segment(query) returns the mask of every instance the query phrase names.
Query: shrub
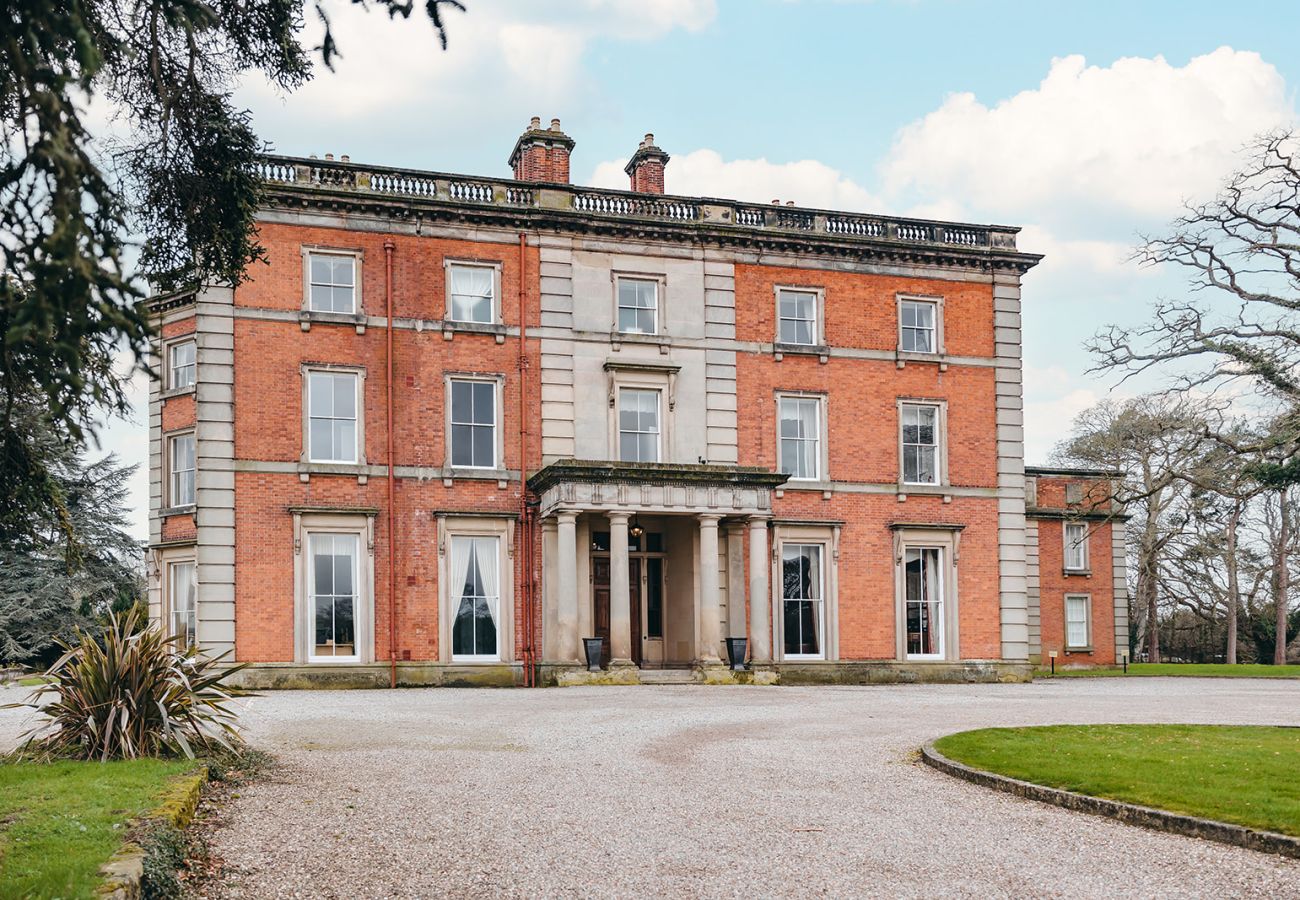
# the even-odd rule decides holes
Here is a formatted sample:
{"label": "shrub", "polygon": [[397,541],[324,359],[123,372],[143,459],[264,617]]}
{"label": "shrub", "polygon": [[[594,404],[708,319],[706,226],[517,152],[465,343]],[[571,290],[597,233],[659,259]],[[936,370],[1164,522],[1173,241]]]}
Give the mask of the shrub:
{"label": "shrub", "polygon": [[242,742],[235,728],[236,714],[230,703],[244,692],[224,681],[243,666],[223,666],[224,656],[209,658],[191,646],[181,647],[177,638],[166,636],[157,625],[147,625],[139,608],[130,609],[121,616],[114,614],[99,638],[78,629],[76,644],[62,644],[63,654],[45,673],[46,682],[23,703],[9,705],[32,707],[46,720],[28,733],[19,753],[26,756],[65,757],[102,760],[183,754],[192,758],[196,749],[208,754],[220,748],[238,754]]}

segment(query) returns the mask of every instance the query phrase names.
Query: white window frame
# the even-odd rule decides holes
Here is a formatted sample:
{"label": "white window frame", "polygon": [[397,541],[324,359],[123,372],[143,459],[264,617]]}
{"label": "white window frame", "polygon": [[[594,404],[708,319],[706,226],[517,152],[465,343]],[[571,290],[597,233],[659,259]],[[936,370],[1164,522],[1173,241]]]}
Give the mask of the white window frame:
{"label": "white window frame", "polygon": [[[165,437],[167,501],[167,509],[184,509],[196,506],[197,498],[197,449],[196,430],[191,428],[168,433]],[[190,469],[176,469],[176,450],[177,440],[187,438],[193,443],[194,468]],[[177,475],[185,470],[192,473],[191,497],[185,502],[179,502]]]}
{"label": "white window frame", "polygon": [[[907,525],[893,528],[893,545],[896,600],[895,604],[896,658],[901,661],[929,661],[956,660],[961,658],[960,636],[959,580],[961,529],[948,526]],[[941,610],[940,654],[912,654],[908,652],[906,563],[908,550],[938,549],[941,599]]]}
{"label": "white window frame", "polygon": [[784,439],[781,431],[782,413],[782,404],[787,401],[800,402],[812,402],[816,404],[816,451],[814,455],[816,469],[812,475],[804,477],[790,476],[787,486],[792,482],[821,483],[828,480],[828,455],[827,436],[828,432],[827,399],[826,394],[792,391],[781,391],[776,394],[776,420],[777,466],[778,471],[784,471],[782,453]]}
{"label": "white window frame", "polygon": [[[806,348],[810,350],[819,349],[825,346],[825,288],[817,286],[786,284],[774,285],[774,319],[775,323],[774,344],[781,348]],[[782,318],[781,311],[781,295],[785,292],[790,292],[813,295],[813,304],[814,316],[812,341],[808,343],[790,342],[782,340],[781,327]]]}
{"label": "white window frame", "polygon": [[452,648],[451,661],[456,662],[501,662],[502,621],[503,615],[501,604],[501,579],[502,573],[500,539],[497,535],[473,535],[456,532],[448,536],[448,559],[454,559],[457,541],[476,540],[489,540],[495,544],[491,562],[497,569],[497,579],[496,616],[495,627],[496,647],[495,652],[489,654],[469,653],[455,653],[455,637],[454,630],[460,602],[463,598],[459,593],[460,588],[454,583],[454,577],[448,585],[451,601],[452,613],[447,622],[447,626],[452,632]]}
{"label": "white window frame", "polygon": [[945,570],[945,550],[940,546],[914,544],[904,548],[903,570],[904,584],[904,624],[908,619],[908,607],[911,603],[906,594],[906,586],[908,555],[913,553],[920,554],[923,561],[926,553],[934,553],[939,596],[938,605],[939,614],[936,618],[939,632],[937,641],[938,651],[933,653],[914,653],[906,649],[907,634],[904,635],[905,658],[909,660],[941,660],[946,658],[947,624],[947,574]]}
{"label": "white window frame", "polygon": [[[773,624],[773,651],[777,660],[800,661],[835,660],[839,659],[838,576],[839,551],[842,526],[834,523],[811,523],[788,520],[774,520],[771,536],[771,563],[769,576],[770,614]],[[784,549],[786,545],[822,545],[821,585],[822,593],[821,638],[820,655],[786,655],[785,649],[784,593],[783,572]]]}
{"label": "white window frame", "polygon": [[[512,662],[514,646],[514,590],[513,563],[515,523],[513,518],[485,515],[439,513],[437,517],[437,557],[439,594],[439,659],[466,665],[500,664]],[[467,537],[497,537],[498,592],[497,655],[492,657],[453,654],[453,633],[455,617],[460,601],[459,586],[452,584],[452,536]]]}
{"label": "white window frame", "polygon": [[[179,569],[184,566],[191,567],[192,606],[188,618],[193,620],[194,639],[191,645],[198,646],[197,628],[198,624],[198,590],[197,561],[194,556],[179,557],[165,558],[164,565],[162,621],[166,635],[172,636],[176,635],[177,597],[177,588],[176,579]],[[178,649],[183,649],[188,644],[178,644]]]}
{"label": "white window frame", "polygon": [[[947,401],[918,398],[899,398],[897,404],[897,438],[898,482],[901,488],[907,491],[919,491],[941,488],[949,484],[948,468],[947,409]],[[929,407],[935,409],[935,482],[915,482],[906,480],[904,428],[904,412],[911,407]]]}
{"label": "white window frame", "polygon": [[[366,371],[364,367],[328,364],[305,364],[300,367],[302,386],[302,447],[301,462],[315,465],[344,467],[351,469],[366,465],[365,446],[365,389]],[[355,401],[356,418],[354,460],[344,461],[317,458],[312,455],[311,436],[311,374],[353,375],[356,392]]]}
{"label": "white window frame", "polygon": [[[615,443],[613,459],[623,462],[646,463],[654,464],[664,462],[664,393],[661,388],[636,384],[623,384],[616,387],[615,420]],[[624,460],[621,455],[623,430],[621,420],[623,394],[630,391],[640,393],[652,393],[656,399],[656,429],[653,433],[655,437],[655,460]],[[628,434],[647,434],[652,432],[636,431]]]}
{"label": "white window frame", "polygon": [[[313,315],[326,316],[332,315],[354,317],[361,315],[363,310],[362,281],[364,254],[361,250],[353,248],[340,248],[312,245],[302,245],[300,249],[303,262],[303,289],[302,310]],[[318,310],[313,308],[311,292],[312,285],[311,260],[313,256],[350,257],[353,262],[353,302],[351,310],[344,312],[332,310]]]}
{"label": "white window frame", "polygon": [[[614,306],[613,331],[622,337],[646,338],[664,335],[664,299],[666,279],[661,274],[621,272],[613,274],[614,296],[613,300]],[[653,330],[649,332],[637,331],[625,331],[621,326],[621,286],[623,282],[638,282],[654,285]],[[644,307],[627,307],[631,309],[644,309]]]}
{"label": "white window frame", "polygon": [[[943,297],[913,294],[897,294],[896,299],[897,349],[899,354],[906,357],[931,358],[945,355],[944,312],[945,303]],[[904,326],[903,321],[903,308],[905,303],[916,303],[932,305],[934,315],[933,340],[934,349],[929,352],[905,349],[903,341]]]}
{"label": "white window frame", "polygon": [[[781,655],[784,660],[825,660],[827,656],[826,636],[827,632],[826,615],[827,604],[826,597],[828,552],[826,543],[809,540],[784,540],[780,544],[779,569],[782,573],[781,584]],[[814,654],[800,653],[790,653],[786,651],[785,607],[788,602],[804,602],[811,598],[787,598],[784,594],[784,571],[785,553],[787,548],[799,548],[816,547],[818,554],[818,591],[821,596],[812,601],[818,604],[818,652]]]}
{"label": "white window frame", "polygon": [[[503,429],[502,425],[503,411],[503,376],[488,376],[472,374],[450,373],[446,378],[444,387],[445,407],[445,450],[446,468],[458,471],[500,472],[504,465]],[[453,439],[452,398],[456,382],[490,384],[493,389],[493,462],[491,466],[458,465],[454,462],[453,449]]]}
{"label": "white window frame", "polygon": [[[1086,522],[1072,521],[1065,521],[1062,528],[1063,550],[1063,570],[1068,573],[1086,573],[1090,571],[1089,530]],[[1071,540],[1071,530],[1079,530],[1083,533],[1077,542]],[[1072,558],[1072,551],[1077,548],[1079,557],[1078,564],[1074,566]]]}
{"label": "white window frame", "polygon": [[[295,609],[295,661],[314,665],[343,664],[350,665],[371,663],[375,658],[374,635],[374,515],[370,513],[299,511],[293,510]],[[318,656],[314,653],[315,627],[313,612],[311,536],[315,534],[339,534],[356,536],[358,549],[357,569],[355,573],[354,627],[355,653],[352,657]]]}
{"label": "white window frame", "polygon": [[[197,341],[193,333],[165,342],[164,351],[166,355],[166,390],[171,391],[184,391],[191,390],[197,385]],[[184,384],[177,384],[177,373],[178,369],[174,358],[177,350],[187,345],[192,348],[193,360],[190,364],[178,367],[191,370],[191,380]]]}
{"label": "white window frame", "polygon": [[[502,296],[502,264],[498,261],[461,259],[448,257],[444,259],[444,322],[452,327],[500,325],[503,321]],[[491,269],[492,281],[491,316],[486,322],[455,318],[452,299],[454,274],[455,269]]]}
{"label": "white window frame", "polygon": [[[1063,643],[1066,651],[1090,651],[1092,647],[1092,599],[1090,594],[1073,592],[1064,594],[1062,612],[1063,631]],[[1070,608],[1072,600],[1082,602],[1084,614],[1083,624],[1084,628],[1084,642],[1080,644],[1072,643],[1070,639]]]}

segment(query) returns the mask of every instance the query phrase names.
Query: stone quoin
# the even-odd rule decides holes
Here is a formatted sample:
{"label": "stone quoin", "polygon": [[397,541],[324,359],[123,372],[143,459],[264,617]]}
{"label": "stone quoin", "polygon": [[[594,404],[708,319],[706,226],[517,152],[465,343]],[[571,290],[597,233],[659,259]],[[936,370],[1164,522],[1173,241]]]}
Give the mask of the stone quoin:
{"label": "stone quoin", "polygon": [[[652,669],[685,670],[701,681],[815,682],[1021,680],[1054,652],[1058,666],[1115,662],[1128,646],[1123,537],[1110,496],[1115,472],[1024,468],[1020,278],[1042,258],[1016,248],[1017,229],[665,194],[667,155],[647,133],[626,165],[631,191],[595,189],[569,183],[572,137],[535,117],[509,154],[510,179],[403,170],[332,158],[262,157],[258,237],[268,256],[236,286],[207,285],[151,298],[159,372],[150,397],[150,614],[210,653],[232,652],[246,682],[262,686],[635,682]],[[727,638],[746,638],[747,669],[728,669]],[[586,638],[600,638],[600,671],[586,671]]]}

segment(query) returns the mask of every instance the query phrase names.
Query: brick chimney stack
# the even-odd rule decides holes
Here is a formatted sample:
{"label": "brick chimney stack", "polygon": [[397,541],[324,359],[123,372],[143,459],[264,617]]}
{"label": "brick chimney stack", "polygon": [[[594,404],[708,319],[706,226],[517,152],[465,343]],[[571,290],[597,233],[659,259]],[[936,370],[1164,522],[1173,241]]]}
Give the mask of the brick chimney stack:
{"label": "brick chimney stack", "polygon": [[625,168],[625,172],[629,175],[631,184],[630,189],[636,192],[656,194],[663,194],[665,190],[664,183],[665,169],[671,157],[654,143],[654,134],[647,133]]}
{"label": "brick chimney stack", "polygon": [[575,142],[561,130],[560,119],[552,119],[550,129],[542,129],[540,117],[533,117],[528,127],[519,138],[510,156],[508,164],[512,167],[515,180],[569,183],[569,157]]}

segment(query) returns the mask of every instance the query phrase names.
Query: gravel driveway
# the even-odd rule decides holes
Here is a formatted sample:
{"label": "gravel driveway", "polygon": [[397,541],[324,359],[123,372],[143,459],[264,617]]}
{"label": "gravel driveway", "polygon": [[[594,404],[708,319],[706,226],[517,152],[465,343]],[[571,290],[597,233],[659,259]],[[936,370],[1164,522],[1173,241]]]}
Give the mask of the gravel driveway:
{"label": "gravel driveway", "polygon": [[[920,766],[913,753],[922,742],[952,731],[988,725],[1066,722],[1191,722],[1300,724],[1300,682],[1172,679],[1080,679],[1012,685],[815,688],[671,687],[272,693],[250,701],[244,721],[251,741],[275,752],[285,764],[270,780],[245,789],[211,829],[210,839],[228,871],[228,897],[585,896],[1205,896],[1300,897],[1300,862],[1130,827],[986,791]],[[0,721],[0,743],[14,722]]]}

